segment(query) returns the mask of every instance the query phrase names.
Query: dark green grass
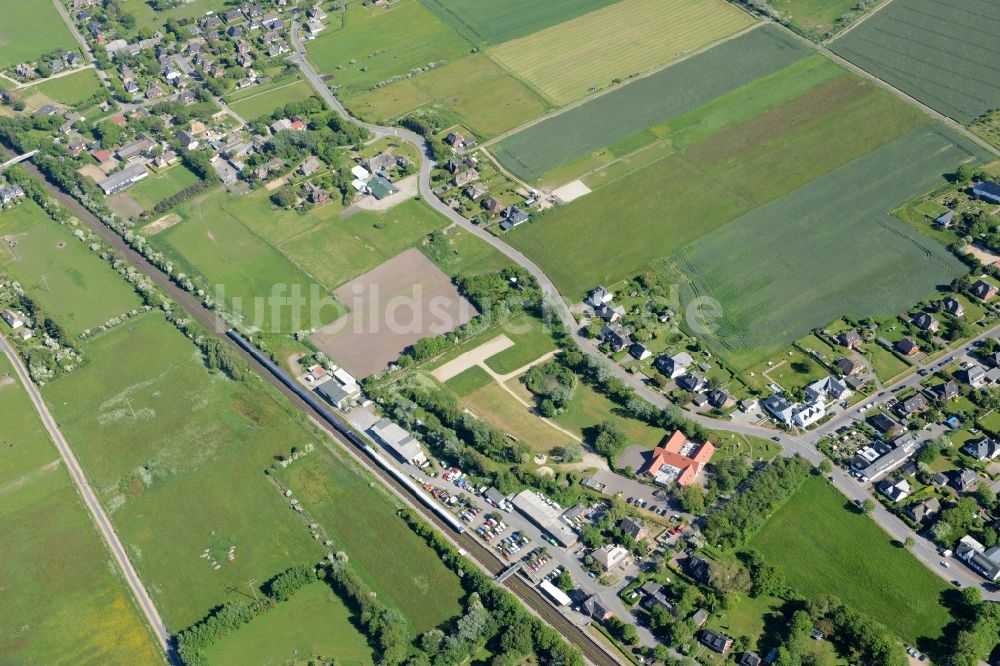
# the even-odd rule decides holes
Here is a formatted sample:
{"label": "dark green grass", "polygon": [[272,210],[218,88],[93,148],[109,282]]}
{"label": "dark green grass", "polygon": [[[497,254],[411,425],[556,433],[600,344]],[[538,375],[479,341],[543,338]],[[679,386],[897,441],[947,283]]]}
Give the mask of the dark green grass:
{"label": "dark green grass", "polygon": [[994,0],[896,0],[833,43],[832,50],[927,105],[964,124],[1000,105],[1000,4]]}
{"label": "dark green grass", "polygon": [[613,0],[422,0],[425,5],[464,37],[474,43],[486,43],[497,44],[530,34],[611,4]]}
{"label": "dark green grass", "polygon": [[765,26],[732,40],[530,127],[507,138],[492,147],[493,152],[506,168],[523,180],[535,181],[548,171],[673,117],[681,115],[755,80],[784,68],[809,54],[809,48],[772,26]]}
{"label": "dark green grass", "polygon": [[484,370],[480,366],[476,365],[463,371],[445,382],[445,385],[459,397],[465,397],[493,382],[492,377]]}
{"label": "dark green grass", "polygon": [[944,627],[950,620],[948,611],[940,602],[948,587],[947,583],[929,571],[906,550],[891,543],[889,537],[869,518],[846,507],[848,500],[821,477],[812,477],[775,513],[751,542],[751,547],[761,551],[766,559],[780,570],[794,588],[806,596],[833,595],[857,610],[882,623],[903,639],[920,647],[940,638]]}
{"label": "dark green grass", "polygon": [[942,246],[888,215],[888,211],[916,194],[933,188],[962,162],[975,160],[969,144],[935,124],[929,124],[782,197],[741,217],[684,248],[666,261],[668,271],[689,282],[681,287],[685,304],[700,296],[718,300],[723,317],[715,321],[719,329],[707,339],[737,367],[749,367],[812,329],[846,314],[853,318],[894,314],[933,293],[936,286],[947,283],[968,270]]}

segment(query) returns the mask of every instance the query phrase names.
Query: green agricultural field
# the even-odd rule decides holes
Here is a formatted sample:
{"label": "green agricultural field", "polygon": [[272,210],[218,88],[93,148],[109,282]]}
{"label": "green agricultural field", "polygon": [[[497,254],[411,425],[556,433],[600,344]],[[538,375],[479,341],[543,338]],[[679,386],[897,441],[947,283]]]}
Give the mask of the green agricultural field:
{"label": "green agricultural field", "polygon": [[246,120],[251,121],[271,115],[276,109],[281,108],[288,104],[306,99],[313,95],[314,91],[309,82],[303,80],[288,84],[262,92],[244,97],[230,104],[232,110]]}
{"label": "green agricultural field", "polygon": [[322,449],[276,473],[277,478],[294,493],[314,520],[326,530],[334,542],[333,550],[342,550],[349,556],[352,569],[365,580],[385,603],[399,608],[409,621],[414,633],[425,632],[459,613],[462,591],[458,578],[443,564],[438,556],[394,512],[402,505],[391,493],[375,484],[342,454]]}
{"label": "green agricultural field", "polygon": [[75,73],[43,82],[34,87],[36,91],[41,93],[53,101],[72,106],[78,105],[90,98],[94,93],[101,89],[102,85],[95,72],[91,67]]}
{"label": "green agricultural field", "polygon": [[676,251],[755,208],[780,197],[902,135],[925,120],[921,114],[878,87],[853,76],[841,76],[817,85],[803,94],[701,140],[638,171],[544,215],[541,219],[505,235],[508,241],[541,265],[563,294],[576,301],[597,284],[611,284],[642,271],[654,261]]}
{"label": "green agricultural field", "polygon": [[[660,123],[667,123],[664,133],[670,136],[671,127],[668,120],[693,111],[726,94],[736,92],[741,103],[752,104],[755,99],[768,99],[791,87],[800,79],[809,80],[813,77],[799,70],[791,70],[787,78],[776,74],[809,54],[807,47],[773,26],[763,26],[744,35],[545,120],[508,137],[492,147],[491,151],[507,169],[523,180],[534,181],[561,165],[583,158],[607,146]],[[753,87],[756,80],[770,75],[778,77],[779,84],[758,93]],[[723,115],[712,113],[708,118],[727,117],[739,112],[740,105],[728,104]],[[675,94],[678,89],[686,90],[684,95]]]}
{"label": "green agricultural field", "polygon": [[350,100],[351,111],[363,117],[382,120],[400,117],[417,108],[433,102],[433,108],[455,114],[457,121],[483,137],[489,137],[511,129],[543,114],[549,107],[540,97],[482,54],[472,54],[413,78],[371,91]]}
{"label": "green agricultural field", "polygon": [[0,269],[19,281],[33,300],[71,334],[75,335],[140,306],[141,302],[130,285],[120,278],[97,256],[65,228],[53,221],[33,201],[27,200],[15,208],[0,212],[0,236],[12,238],[14,247],[5,242],[0,249]]}
{"label": "green agricultural field", "polygon": [[903,639],[923,650],[925,644],[938,640],[951,617],[939,599],[949,586],[904,549],[891,543],[887,535],[869,518],[847,507],[848,500],[821,477],[811,477],[770,519],[749,545],[762,552],[767,560],[781,571],[792,586],[807,597],[829,594],[882,623]]}
{"label": "green agricultural field", "polygon": [[127,195],[146,210],[150,211],[161,201],[198,182],[199,177],[182,164],[177,164],[158,174],[152,174],[128,189]]}
{"label": "green agricultural field", "polygon": [[321,73],[332,75],[331,84],[343,86],[342,91],[348,96],[369,90],[381,81],[406,74],[416,67],[426,67],[430,62],[438,65],[456,60],[470,51],[470,45],[447,24],[416,0],[401,0],[390,9],[351,3],[343,17],[342,27],[337,27],[335,17],[331,16],[328,27],[315,40],[308,42],[308,56]]}
{"label": "green agricultural field", "polygon": [[769,4],[778,12],[810,35],[822,36],[833,30],[837,19],[853,10],[859,4],[854,0],[769,0]]}
{"label": "green agricultural field", "polygon": [[[269,205],[262,197],[255,200],[264,207],[251,209],[251,214],[245,217],[230,212],[228,208],[229,197],[217,189],[190,201],[174,209],[184,221],[152,237],[151,242],[173,259],[187,273],[196,275],[211,295],[222,289],[227,303],[266,330],[290,331],[308,327],[309,322],[295,317],[289,308],[272,308],[266,300],[274,292],[276,296],[288,295],[291,289],[300,289],[302,295],[309,296],[311,287],[316,281],[307,275],[252,229],[250,225],[269,225],[283,218],[268,212]],[[338,305],[322,307],[319,315],[323,324],[336,319],[342,312]],[[309,298],[309,305],[325,303],[326,294],[318,293],[316,302]],[[319,222],[314,219],[298,223],[308,228]]]}
{"label": "green agricultural field", "polygon": [[895,0],[830,45],[833,51],[934,109],[964,124],[1000,105],[1000,46],[1000,5],[990,0],[953,0],[946,2],[931,0]]}
{"label": "green agricultural field", "polygon": [[45,53],[57,48],[69,50],[78,48],[77,44],[52,3],[38,2],[26,2],[22,0],[0,0],[0,15],[3,19],[0,23],[0,69],[12,67],[22,62],[30,61]]}
{"label": "green agricultural field", "polygon": [[0,354],[0,411],[4,416],[3,432],[0,436],[0,528],[5,536],[0,578],[6,599],[0,607],[0,623],[8,628],[0,645],[0,663],[98,662],[103,663],[156,663],[164,661],[132,600],[56,452],[20,384],[2,380],[14,371],[6,357]]}
{"label": "green agricultural field", "polygon": [[598,88],[604,88],[615,82],[646,71],[729,36],[754,24],[751,16],[733,5],[717,0],[622,0],[614,4],[492,48],[487,52],[490,57],[532,84],[558,106],[581,98]]}
{"label": "green agricultural field", "polygon": [[155,10],[147,0],[122,0],[121,5],[122,11],[133,15],[136,19],[137,28],[163,26],[167,21],[172,19],[176,20],[201,17],[210,11],[219,12],[231,8],[231,4],[226,0],[188,0],[176,3],[175,7],[162,11]]}
{"label": "green agricultural field", "polygon": [[918,193],[932,189],[961,162],[975,159],[970,145],[936,125],[926,125],[740,218],[683,248],[664,263],[668,271],[684,282],[680,293],[685,304],[697,297],[713,297],[721,306],[722,318],[711,323],[719,328],[706,339],[737,369],[753,365],[810,330],[846,314],[853,319],[894,314],[932,294],[936,288],[968,270],[942,246],[888,215],[889,210]]}
{"label": "green agricultural field", "polygon": [[410,199],[382,212],[361,211],[344,220],[333,220],[316,226],[310,231],[280,244],[279,250],[315,280],[331,290],[373,268],[417,243],[429,233],[441,229],[448,221],[421,201]]}
{"label": "green agricultural field", "polygon": [[244,666],[249,655],[253,655],[254,662],[260,664],[285,664],[295,660],[306,660],[312,657],[334,658],[337,664],[352,666],[367,666],[374,663],[372,651],[365,639],[353,626],[350,611],[324,582],[315,582],[301,589],[291,598],[215,644],[205,651],[208,663],[214,666]]}
{"label": "green agricultural field", "polygon": [[471,42],[496,44],[528,35],[611,4],[614,0],[552,0],[545,2],[530,0],[423,0],[424,4]]}
{"label": "green agricultural field", "polygon": [[197,620],[219,603],[238,598],[248,579],[263,581],[294,564],[313,563],[326,554],[263,473],[280,453],[287,456],[293,447],[321,446],[321,435],[298,419],[261,384],[245,385],[208,373],[196,348],[157,312],[150,312],[84,344],[83,350],[90,363],[44,388],[46,399],[104,505],[167,625],[179,631]]}

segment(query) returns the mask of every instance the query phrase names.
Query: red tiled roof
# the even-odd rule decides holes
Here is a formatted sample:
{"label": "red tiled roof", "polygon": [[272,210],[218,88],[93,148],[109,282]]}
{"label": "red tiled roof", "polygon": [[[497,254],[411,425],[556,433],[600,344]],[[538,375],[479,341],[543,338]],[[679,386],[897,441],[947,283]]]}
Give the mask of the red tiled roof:
{"label": "red tiled roof", "polygon": [[681,470],[678,481],[681,486],[687,486],[694,482],[703,467],[710,461],[716,450],[713,444],[709,441],[705,441],[694,453],[693,457],[681,456],[680,452],[688,442],[682,431],[675,431],[671,436],[654,449],[652,458],[646,470],[649,475],[655,476],[665,464]]}

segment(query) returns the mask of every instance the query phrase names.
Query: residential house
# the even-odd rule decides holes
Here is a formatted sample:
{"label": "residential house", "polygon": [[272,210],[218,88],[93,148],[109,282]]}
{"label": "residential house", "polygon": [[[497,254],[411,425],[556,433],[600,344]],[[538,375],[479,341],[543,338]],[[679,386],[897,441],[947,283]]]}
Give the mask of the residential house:
{"label": "residential house", "polygon": [[972,284],[970,289],[971,293],[982,300],[988,301],[995,297],[998,291],[995,286],[981,279]]}
{"label": "residential house", "polygon": [[177,153],[172,150],[164,150],[152,161],[157,168],[164,168],[176,163],[179,159]]}
{"label": "residential house", "polygon": [[890,418],[886,415],[881,413],[868,417],[866,420],[869,425],[879,432],[884,434],[901,428],[900,424]]}
{"label": "residential house", "polygon": [[988,580],[996,582],[1000,575],[1000,547],[995,546],[988,549],[971,536],[967,535],[959,541],[955,551],[955,556],[965,562],[971,568]]}
{"label": "residential house", "polygon": [[195,150],[199,145],[199,140],[189,132],[185,130],[179,130],[176,135],[180,145],[188,150]]}
{"label": "residential house", "polygon": [[979,486],[980,478],[974,470],[968,469],[964,469],[960,473],[952,475],[951,482],[952,486],[961,493],[966,493],[975,491]]}
{"label": "residential house", "polygon": [[667,486],[675,483],[683,487],[695,483],[704,468],[710,461],[716,450],[715,446],[708,440],[699,445],[688,441],[684,434],[678,430],[653,450],[651,459],[645,470],[646,474],[652,477],[655,483],[662,486]]}
{"label": "residential house", "polygon": [[696,628],[702,628],[707,622],[710,616],[709,612],[703,608],[699,608],[689,617]]}
{"label": "residential house", "polygon": [[921,312],[911,318],[911,323],[919,329],[924,331],[937,332],[939,328],[939,322],[931,315],[925,312]]}
{"label": "residential house", "polygon": [[739,655],[736,662],[736,666],[761,666],[763,660],[756,653],[749,651],[745,651]]}
{"label": "residential house", "polygon": [[957,383],[953,380],[949,380],[935,388],[935,391],[939,400],[946,401],[957,399],[960,394]]}
{"label": "residential house", "polygon": [[151,139],[144,136],[134,141],[124,144],[117,149],[116,154],[119,160],[126,161],[130,160],[145,153],[157,144]]}
{"label": "residential house", "polygon": [[716,409],[726,409],[735,405],[735,399],[725,391],[719,388],[717,388],[710,391],[708,397],[709,404]]}
{"label": "residential house", "polygon": [[635,341],[631,346],[629,352],[632,357],[638,360],[644,360],[652,356],[652,352],[643,344]]}
{"label": "residential house", "polygon": [[958,318],[964,317],[964,308],[960,301],[950,295],[942,300],[942,310],[947,313]]}
{"label": "residential house", "polygon": [[946,229],[950,228],[952,226],[955,214],[955,210],[950,210],[938,216],[935,220],[935,223]]}
{"label": "residential house", "polygon": [[984,368],[977,364],[973,364],[968,367],[963,369],[956,373],[963,382],[974,388],[979,388],[986,384],[986,372]]}
{"label": "residential house", "polygon": [[876,484],[876,489],[883,495],[894,502],[898,502],[909,496],[912,492],[912,487],[906,479],[895,482],[886,479]]}
{"label": "residential house", "polygon": [[497,198],[491,196],[484,199],[481,204],[488,214],[495,215],[498,213],[503,210],[503,203]]}
{"label": "residential house", "polygon": [[929,405],[926,396],[922,393],[918,393],[898,403],[897,408],[901,415],[906,416],[911,416],[927,409]]}
{"label": "residential house", "polygon": [[77,137],[70,140],[67,145],[67,150],[72,156],[77,157],[86,149],[86,143],[81,137]]}
{"label": "residential house", "polygon": [[637,541],[645,540],[649,535],[649,531],[646,525],[641,519],[630,517],[626,517],[621,520],[619,527],[625,534]]}
{"label": "residential house", "polygon": [[630,333],[619,326],[613,326],[603,325],[600,333],[601,339],[610,345],[611,349],[616,353],[625,347],[631,344]]}
{"label": "residential house", "polygon": [[855,375],[861,372],[865,367],[850,358],[844,357],[840,357],[835,363],[838,370],[842,375],[846,377]]}
{"label": "residential house", "polygon": [[583,611],[593,619],[603,622],[610,618],[611,614],[604,605],[599,595],[594,594],[584,600],[582,607]]}
{"label": "residential house", "polygon": [[529,220],[529,215],[523,211],[516,205],[511,205],[502,212],[501,216],[503,220],[500,225],[500,228],[505,231],[523,224]]}
{"label": "residential house", "polygon": [[1000,186],[996,183],[987,181],[974,184],[972,190],[972,194],[982,200],[995,204],[1000,204]]}
{"label": "residential house", "polygon": [[629,555],[629,551],[620,545],[612,544],[607,544],[602,547],[591,551],[590,555],[604,570],[610,570],[627,559]]}
{"label": "residential house", "polygon": [[854,329],[841,333],[837,338],[837,342],[844,347],[851,349],[856,349],[860,347],[863,341],[859,333]]}
{"label": "residential house", "polygon": [[20,315],[10,310],[4,310],[0,315],[1,318],[9,325],[12,330],[17,330],[25,326],[27,324]]}
{"label": "residential house", "polygon": [[458,160],[454,158],[450,158],[444,163],[443,168],[451,174],[457,174],[462,167],[462,163]]}
{"label": "residential house", "polygon": [[608,290],[603,286],[600,285],[590,292],[585,300],[585,303],[590,306],[596,308],[609,303],[613,300],[614,294]]}
{"label": "residential house", "polygon": [[918,502],[912,503],[904,508],[904,512],[916,523],[921,523],[926,519],[931,518],[939,513],[941,508],[940,501],[934,497],[930,497]]}
{"label": "residential house", "polygon": [[455,148],[460,148],[464,146],[465,140],[464,135],[460,133],[454,132],[450,132],[445,139],[445,143]]}
{"label": "residential house", "polygon": [[905,337],[894,345],[896,350],[897,351],[905,356],[913,356],[919,353],[920,351],[919,347],[911,337]]}
{"label": "residential house", "polygon": [[725,655],[731,648],[733,643],[733,639],[725,635],[710,629],[702,629],[699,635],[699,640],[708,648],[718,653]]}
{"label": "residential house", "polygon": [[665,355],[658,358],[655,363],[656,367],[666,376],[671,379],[675,379],[685,374],[690,366],[695,362],[688,352],[682,352],[669,356]]}
{"label": "residential house", "polygon": [[987,461],[992,460],[1000,454],[1000,442],[989,437],[985,437],[976,441],[969,441],[962,447],[962,451],[979,461]]}
{"label": "residential house", "polygon": [[704,392],[707,388],[707,381],[699,375],[692,373],[688,373],[675,380],[678,387],[692,393],[699,393]]}
{"label": "residential house", "polygon": [[595,309],[595,315],[604,321],[610,323],[614,323],[621,319],[625,314],[624,306],[612,306],[606,303],[599,306]]}
{"label": "residential house", "polygon": [[477,201],[487,193],[488,189],[486,185],[482,183],[476,182],[471,185],[470,187],[465,190],[465,194],[470,200]]}
{"label": "residential house", "polygon": [[711,567],[708,561],[699,556],[691,555],[684,562],[684,569],[689,576],[697,582],[705,584],[709,583]]}
{"label": "residential house", "polygon": [[314,156],[309,156],[300,164],[297,170],[302,176],[309,176],[316,172],[320,168],[322,164],[318,157]]}
{"label": "residential house", "polygon": [[809,400],[814,402],[819,401],[828,396],[835,400],[840,400],[849,396],[853,393],[842,380],[829,375],[808,385],[805,390],[806,395]]}
{"label": "residential house", "polygon": [[454,175],[453,182],[456,187],[462,187],[478,179],[479,175],[477,170],[473,168],[470,168],[459,172]]}
{"label": "residential house", "polygon": [[303,185],[308,199],[312,204],[321,205],[327,203],[330,198],[328,192],[323,188],[314,184],[310,181],[308,181]]}

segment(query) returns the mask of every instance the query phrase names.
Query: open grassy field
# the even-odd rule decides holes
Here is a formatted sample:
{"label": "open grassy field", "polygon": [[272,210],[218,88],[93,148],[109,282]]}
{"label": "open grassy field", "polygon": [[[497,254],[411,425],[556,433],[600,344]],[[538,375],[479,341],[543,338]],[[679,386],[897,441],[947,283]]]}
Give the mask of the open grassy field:
{"label": "open grassy field", "polygon": [[[770,89],[761,93],[743,87],[786,68],[809,53],[805,45],[772,26],[763,26],[746,34],[531,126],[506,138],[490,149],[506,168],[523,180],[533,181],[559,166],[587,156],[605,147],[661,123],[666,124],[660,133],[669,136],[673,128],[667,120],[695,110],[736,90],[742,103],[751,103],[755,99],[768,99],[779,93]],[[780,78],[776,90],[795,86],[801,72],[794,70],[791,76]],[[729,116],[741,107],[730,103],[724,107]],[[556,184],[572,179],[568,176]]]}
{"label": "open grassy field", "polygon": [[614,0],[552,0],[548,2],[538,2],[534,0],[493,0],[486,2],[479,0],[423,0],[424,4],[471,42],[496,44],[528,35],[611,4]]}
{"label": "open grassy field", "polygon": [[306,99],[315,93],[312,87],[307,81],[302,80],[279,87],[244,97],[230,104],[230,108],[247,121],[252,121],[265,116],[270,116],[275,110],[288,104]]}
{"label": "open grassy field", "polygon": [[16,380],[8,383],[2,379],[14,371],[5,356],[0,355],[0,411],[4,416],[3,432],[0,436],[0,526],[5,536],[0,568],[0,587],[4,592],[4,602],[0,607],[0,624],[6,628],[0,644],[0,663],[159,663],[164,661],[116,569],[23,388]]}
{"label": "open grassy field", "polygon": [[77,105],[88,99],[101,88],[101,83],[93,68],[88,68],[75,73],[46,81],[35,86],[33,88],[53,101],[68,105]]}
{"label": "open grassy field", "polygon": [[542,219],[506,235],[509,242],[540,264],[563,294],[575,300],[597,284],[612,284],[647,267],[653,260],[664,257],[759,206],[780,197],[902,135],[925,121],[922,115],[879,87],[852,76],[841,76],[822,83],[795,98],[732,125],[650,165],[546,214]]}
{"label": "open grassy field", "polygon": [[74,49],[79,48],[52,3],[33,3],[20,0],[0,0],[0,15],[3,19],[0,23],[0,69],[12,67],[22,62],[33,60],[43,54],[56,48]]}
{"label": "open grassy field", "polygon": [[150,3],[145,0],[122,0],[121,5],[122,11],[131,14],[135,17],[137,28],[161,26],[171,19],[199,18],[209,11],[219,12],[228,9],[231,5],[225,0],[188,0],[178,3],[177,6],[163,11],[154,10]]}
{"label": "open grassy field", "polygon": [[746,368],[811,330],[844,315],[857,318],[873,315],[891,315],[934,293],[934,289],[968,270],[942,246],[887,214],[901,202],[942,182],[942,176],[973,157],[968,143],[932,124],[917,129],[878,150],[813,181],[782,198],[749,213],[683,248],[665,262],[668,270],[682,280],[682,301],[689,303],[696,297],[711,297],[721,304],[722,317],[712,323],[719,328],[707,340],[736,367]]}
{"label": "open grassy field", "polygon": [[503,374],[511,372],[534,360],[555,348],[554,343],[540,320],[526,313],[519,313],[498,326],[493,327],[469,338],[452,350],[433,360],[424,367],[429,370],[434,370],[463,354],[475,349],[484,343],[500,335],[506,335],[515,345],[487,359],[487,365],[496,372]]}
{"label": "open grassy field", "polygon": [[351,3],[343,15],[342,27],[338,27],[336,16],[331,15],[326,29],[315,40],[308,42],[308,56],[321,73],[332,75],[331,83],[342,86],[342,92],[348,96],[369,90],[378,83],[398,75],[404,75],[417,67],[425,67],[430,63],[441,64],[455,60],[470,52],[470,45],[447,24],[416,0],[402,0],[387,10],[380,7],[365,7],[360,3]]}
{"label": "open grassy field", "polygon": [[276,474],[279,480],[291,489],[314,519],[332,536],[334,550],[343,550],[349,556],[352,569],[368,583],[385,603],[399,608],[407,618],[415,634],[427,631],[460,612],[461,587],[458,578],[443,564],[435,553],[393,512],[402,504],[382,486],[372,483],[344,455],[321,449]]}
{"label": "open grassy field", "polygon": [[441,236],[444,240],[439,244],[432,244],[429,238],[422,241],[416,246],[445,273],[453,277],[460,275],[470,276],[499,271],[512,263],[508,258],[491,245],[459,227],[451,227],[441,232]]}
{"label": "open grassy field", "polygon": [[820,36],[832,30],[837,19],[852,10],[858,3],[854,0],[769,0],[769,3],[775,10],[808,33]]}
{"label": "open grassy field", "polygon": [[177,164],[158,174],[152,174],[128,189],[127,195],[146,210],[151,211],[157,203],[198,182],[199,177],[182,164]]}
{"label": "open grassy field", "polygon": [[479,389],[485,387],[494,382],[493,378],[480,366],[476,365],[461,372],[445,382],[445,386],[460,398],[466,397]]}
{"label": "open grassy field", "polygon": [[614,4],[492,48],[487,52],[489,56],[532,84],[554,103],[560,105],[582,98],[597,88],[603,88],[615,81],[649,70],[735,33],[751,25],[754,21],[746,12],[719,0],[622,0]]}
{"label": "open grassy field", "polygon": [[996,64],[1000,59],[1000,5],[990,0],[952,0],[945,2],[930,0],[893,0],[895,1],[830,45],[833,51],[934,109],[964,124],[969,124],[977,117],[1000,105],[1000,69]]}
{"label": "open grassy field", "polygon": [[629,444],[639,444],[651,448],[659,444],[665,433],[634,419],[625,418],[614,413],[615,406],[610,400],[587,385],[580,383],[575,390],[574,394],[565,411],[553,419],[556,423],[586,439],[590,434],[590,429],[604,421],[614,422],[625,434]]}
{"label": "open grassy field", "polygon": [[549,107],[537,94],[483,55],[477,53],[459,59],[421,75],[379,88],[350,99],[349,104],[351,111],[362,117],[382,120],[400,117],[419,107],[432,103],[434,108],[454,113],[458,121],[484,138],[504,132],[543,114]]}
{"label": "open grassy field", "polygon": [[373,654],[365,639],[352,625],[350,611],[325,583],[317,581],[302,588],[290,599],[213,645],[205,652],[208,662],[214,666],[244,666],[249,655],[253,655],[254,663],[275,666],[288,663],[294,659],[304,660],[313,657],[334,658],[337,664],[348,666],[367,666],[373,664]]}
{"label": "open grassy field", "polygon": [[130,285],[122,280],[98,257],[71,234],[69,229],[54,222],[32,201],[26,200],[15,208],[0,212],[0,236],[16,243],[12,248],[6,241],[0,248],[0,269],[18,280],[43,311],[53,316],[72,336],[139,306],[141,302]]}
{"label": "open grassy field", "polygon": [[[262,581],[294,564],[315,562],[325,554],[262,472],[274,462],[274,456],[319,441],[316,430],[299,424],[261,385],[247,386],[208,373],[195,347],[154,311],[84,344],[89,365],[45,387],[45,397],[112,518],[115,527],[167,625],[176,632],[194,622],[219,603],[236,598],[248,579]],[[227,558],[230,547],[235,547],[233,561]]]}
{"label": "open grassy field", "polygon": [[518,442],[527,446],[534,452],[546,452],[555,447],[565,445],[575,440],[571,437],[551,426],[534,413],[533,406],[528,407],[515,400],[511,395],[495,382],[491,382],[461,398],[462,405],[482,421],[514,437]]}
{"label": "open grassy field", "polygon": [[[275,331],[291,331],[309,327],[308,317],[297,318],[289,307],[271,308],[266,300],[272,293],[272,289],[287,290],[298,288],[303,295],[309,296],[311,285],[317,283],[253,230],[251,225],[274,227],[284,218],[271,213],[263,190],[254,202],[259,205],[244,209],[237,203],[234,211],[228,207],[231,199],[219,190],[214,190],[187,202],[174,210],[184,220],[152,238],[153,243],[184,268],[185,272],[200,276],[210,294],[221,288],[228,304],[264,330]],[[320,323],[329,323],[343,311],[334,301],[319,310]],[[308,229],[320,222],[317,218],[299,221],[299,227]],[[327,295],[321,290],[315,298],[308,298],[310,305],[323,303]]]}
{"label": "open grassy field", "polygon": [[847,507],[847,499],[821,477],[812,477],[773,515],[751,542],[751,546],[761,551],[767,560],[781,571],[792,586],[808,597],[831,594],[858,610],[878,620],[902,638],[921,649],[929,641],[937,641],[950,618],[947,609],[941,605],[941,596],[949,588],[947,583],[929,571],[907,551],[890,543],[888,536],[869,518]]}

